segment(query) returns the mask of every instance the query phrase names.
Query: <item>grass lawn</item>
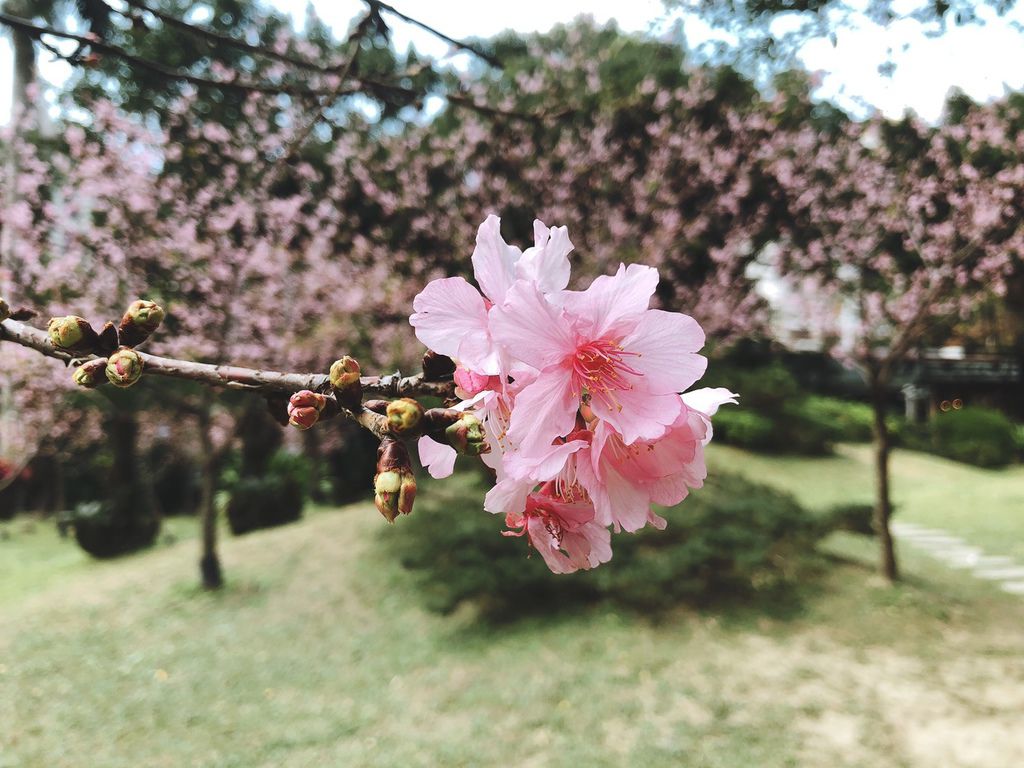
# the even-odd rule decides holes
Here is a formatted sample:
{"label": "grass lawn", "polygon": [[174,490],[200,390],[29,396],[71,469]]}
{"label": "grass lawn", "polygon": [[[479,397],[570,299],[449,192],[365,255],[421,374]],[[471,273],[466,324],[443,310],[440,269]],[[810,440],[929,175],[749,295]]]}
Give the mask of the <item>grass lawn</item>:
{"label": "grass lawn", "polygon": [[[1015,465],[1003,470],[981,469],[924,453],[896,450],[892,456],[893,497],[896,508],[896,519],[949,530],[990,553],[1014,556],[1024,562],[1024,465]],[[738,472],[788,491],[810,508],[819,508],[850,501],[872,502],[874,491],[873,458],[869,445],[841,445],[835,456],[824,458],[778,457],[754,454],[727,446],[711,445],[709,452],[709,467]]]}
{"label": "grass lawn", "polygon": [[[298,524],[223,542],[229,588],[214,596],[196,591],[195,541],[183,540],[116,563],[89,563],[45,525],[0,541],[0,577],[7,586],[0,611],[0,767],[239,766],[676,766],[766,768],[789,766],[976,766],[998,768],[1024,764],[1024,635],[1024,602],[908,552],[908,583],[889,589],[864,566],[843,563],[794,594],[788,612],[760,602],[719,611],[681,609],[656,621],[599,607],[503,626],[481,624],[470,607],[442,617],[421,609],[411,576],[381,556],[381,538],[402,535],[402,525],[385,526],[370,504],[310,516]],[[843,474],[829,484],[817,463],[802,470],[797,461],[788,466],[806,501],[842,499]],[[906,515],[919,522],[937,495],[927,483],[899,479]],[[783,464],[720,448],[711,463],[749,472],[762,465],[782,483]],[[829,461],[854,484],[859,448]],[[834,545],[869,558],[873,543],[849,536]],[[1002,532],[1007,540],[1020,534],[1020,522]],[[997,519],[1013,523],[1008,507]]]}

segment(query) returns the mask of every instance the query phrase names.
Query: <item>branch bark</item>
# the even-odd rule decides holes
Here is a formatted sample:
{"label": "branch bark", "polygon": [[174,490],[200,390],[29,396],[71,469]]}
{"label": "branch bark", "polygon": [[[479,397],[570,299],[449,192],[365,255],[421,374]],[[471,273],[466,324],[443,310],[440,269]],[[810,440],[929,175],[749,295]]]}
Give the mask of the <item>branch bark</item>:
{"label": "branch bark", "polygon": [[[290,394],[306,389],[323,393],[332,403],[337,412],[357,422],[380,438],[389,436],[386,417],[363,408],[353,411],[339,403],[331,390],[329,376],[322,373],[298,373],[196,362],[155,355],[136,350],[143,361],[145,374],[191,381],[210,386],[249,391],[263,395]],[[363,393],[391,398],[427,396],[454,397],[454,381],[428,381],[423,373],[404,377],[397,372],[389,375],[361,377]],[[0,340],[32,349],[45,356],[62,361],[69,365],[82,363],[97,357],[93,355],[80,357],[53,347],[46,332],[19,321],[8,319],[0,322]]]}

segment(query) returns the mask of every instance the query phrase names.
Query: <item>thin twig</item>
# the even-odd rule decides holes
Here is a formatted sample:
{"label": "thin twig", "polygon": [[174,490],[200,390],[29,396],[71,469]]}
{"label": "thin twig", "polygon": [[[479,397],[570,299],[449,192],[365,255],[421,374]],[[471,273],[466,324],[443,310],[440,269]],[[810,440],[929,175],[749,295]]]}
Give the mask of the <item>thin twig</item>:
{"label": "thin twig", "polygon": [[473,45],[453,38],[419,20],[406,15],[392,6],[378,0],[366,0],[371,9],[375,7],[396,16],[406,22],[419,27],[433,35],[457,48],[471,53],[494,67],[499,69],[503,68],[502,63],[492,55]]}

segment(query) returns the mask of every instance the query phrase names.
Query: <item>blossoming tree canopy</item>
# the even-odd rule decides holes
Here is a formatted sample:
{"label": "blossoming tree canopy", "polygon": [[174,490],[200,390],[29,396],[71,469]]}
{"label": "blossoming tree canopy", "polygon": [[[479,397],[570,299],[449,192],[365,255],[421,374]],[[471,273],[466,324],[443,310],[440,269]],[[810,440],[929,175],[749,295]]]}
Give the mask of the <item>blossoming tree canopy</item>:
{"label": "blossoming tree canopy", "polygon": [[[510,535],[526,535],[554,573],[564,573],[593,567],[611,558],[609,528],[634,532],[649,523],[661,529],[666,522],[651,510],[651,503],[675,505],[705,478],[703,446],[710,438],[710,418],[722,403],[735,401],[735,395],[724,389],[686,391],[703,375],[707,360],[698,354],[705,336],[697,322],[687,315],[648,308],[659,279],[655,268],[622,264],[614,276],[600,276],[584,291],[566,290],[570,275],[568,255],[573,247],[565,227],[551,229],[535,221],[535,245],[523,251],[504,242],[497,217],[492,215],[480,227],[472,260],[479,291],[461,277],[434,280],[416,297],[411,321],[420,340],[435,352],[453,357],[460,410],[478,415],[492,450],[483,459],[496,472],[496,483],[485,499],[486,510],[505,515]],[[435,478],[452,473],[456,451],[424,435],[418,445],[421,459]]]}

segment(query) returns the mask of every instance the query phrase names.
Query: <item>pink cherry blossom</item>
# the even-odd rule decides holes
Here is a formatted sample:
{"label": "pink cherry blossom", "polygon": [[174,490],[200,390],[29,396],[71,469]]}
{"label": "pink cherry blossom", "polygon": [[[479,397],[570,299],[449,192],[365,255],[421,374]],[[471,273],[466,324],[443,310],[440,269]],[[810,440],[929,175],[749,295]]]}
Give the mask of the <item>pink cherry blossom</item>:
{"label": "pink cherry blossom", "polygon": [[508,536],[527,536],[531,545],[538,551],[551,571],[559,574],[592,568],[611,559],[610,531],[594,521],[594,507],[588,502],[561,497],[550,484],[527,496],[523,510],[507,513],[506,524],[511,530],[504,533]]}
{"label": "pink cherry blossom", "polygon": [[596,416],[616,430],[626,444],[660,437],[679,415],[682,406],[678,394],[692,385],[704,372],[707,360],[696,353],[704,344],[704,333],[693,319],[683,314],[647,309],[658,280],[657,270],[639,265],[621,265],[616,275],[598,277],[585,292],[564,291],[548,299],[531,283],[519,280],[509,289],[504,305],[494,307],[489,315],[492,334],[510,355],[541,371],[539,376],[517,396],[509,431],[510,440],[528,452],[542,451],[573,428],[579,407],[588,403]]}

